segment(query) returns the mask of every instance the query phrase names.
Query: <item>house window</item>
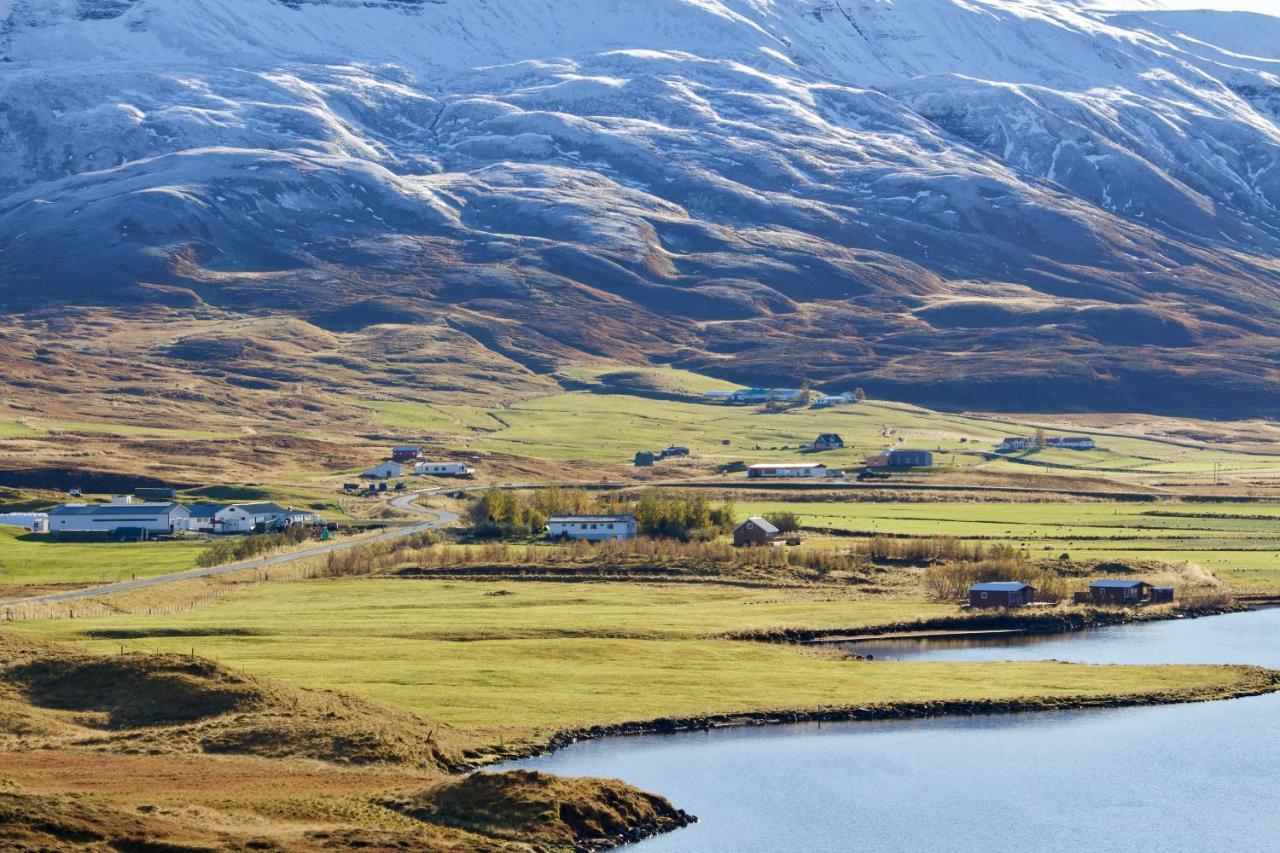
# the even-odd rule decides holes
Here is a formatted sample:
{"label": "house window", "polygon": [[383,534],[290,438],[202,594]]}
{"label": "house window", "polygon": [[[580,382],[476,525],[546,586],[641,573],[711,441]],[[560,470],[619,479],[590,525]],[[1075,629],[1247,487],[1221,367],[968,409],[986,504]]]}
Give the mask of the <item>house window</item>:
{"label": "house window", "polygon": [[980,598],[984,600],[988,598],[988,593],[986,592],[981,592],[980,594]]}

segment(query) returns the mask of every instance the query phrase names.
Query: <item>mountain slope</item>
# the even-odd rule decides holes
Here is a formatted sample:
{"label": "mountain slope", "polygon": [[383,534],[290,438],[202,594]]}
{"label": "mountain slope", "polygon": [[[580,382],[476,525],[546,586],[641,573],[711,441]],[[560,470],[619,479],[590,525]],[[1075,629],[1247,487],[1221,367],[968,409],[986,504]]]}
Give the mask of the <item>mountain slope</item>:
{"label": "mountain slope", "polygon": [[[1248,413],[1274,411],[1280,396],[1275,370],[1280,296],[1280,18],[1239,13],[1101,12],[1043,0],[403,0],[0,0],[0,306],[26,319],[70,308],[290,314],[333,335],[359,335],[380,324],[418,324],[461,333],[524,372],[595,357],[664,361],[746,382],[868,383],[882,393],[932,404],[1017,408],[1127,408]],[[170,351],[141,355],[173,365]]]}

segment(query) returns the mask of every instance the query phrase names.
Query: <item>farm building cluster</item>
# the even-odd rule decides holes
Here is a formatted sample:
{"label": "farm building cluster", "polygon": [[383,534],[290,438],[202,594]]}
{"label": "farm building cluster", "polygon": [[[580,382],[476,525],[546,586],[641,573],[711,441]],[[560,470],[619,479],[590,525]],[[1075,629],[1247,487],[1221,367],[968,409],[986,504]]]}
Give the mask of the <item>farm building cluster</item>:
{"label": "farm building cluster", "polygon": [[[1050,436],[1042,439],[1044,447],[1077,450],[1091,450],[1096,449],[1096,443],[1093,438],[1085,436]],[[1035,437],[1014,437],[1004,437],[996,448],[997,452],[1006,453],[1026,450],[1040,446],[1042,440]]]}
{"label": "farm building cluster", "polygon": [[810,405],[814,408],[824,408],[855,403],[866,397],[860,389],[833,394],[818,393],[805,388],[741,388],[732,390],[715,390],[706,392],[705,397],[710,402],[734,405],[759,405],[773,403],[797,405]]}
{"label": "farm building cluster", "polygon": [[462,462],[452,461],[433,461],[425,458],[422,447],[415,445],[400,445],[393,448],[389,459],[362,472],[361,476],[368,479],[384,480],[416,475],[421,476],[452,477],[466,478],[475,474],[474,469]]}
{"label": "farm building cluster", "polygon": [[142,540],[185,533],[238,534],[274,531],[297,525],[316,525],[322,522],[312,511],[280,506],[272,502],[195,503],[135,501],[131,495],[113,496],[108,503],[68,502],[46,513],[44,525],[31,527],[38,532],[47,532],[54,536],[103,536],[110,539]]}

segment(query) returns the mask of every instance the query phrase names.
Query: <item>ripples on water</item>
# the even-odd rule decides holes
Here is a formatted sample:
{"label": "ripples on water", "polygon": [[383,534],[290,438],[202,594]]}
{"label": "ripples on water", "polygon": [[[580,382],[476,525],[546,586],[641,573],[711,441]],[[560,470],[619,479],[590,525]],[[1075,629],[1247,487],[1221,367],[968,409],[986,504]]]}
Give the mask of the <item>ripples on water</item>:
{"label": "ripples on water", "polygon": [[[1168,707],[901,722],[824,724],[612,739],[577,744],[555,754],[512,764],[564,774],[617,777],[666,796],[701,819],[698,825],[635,846],[640,851],[819,851],[999,853],[1006,851],[1088,851],[1206,853],[1210,851],[1280,851],[1280,810],[1275,807],[1280,776],[1280,694],[1230,701]],[[915,660],[1063,659],[1103,663],[1248,663],[1280,667],[1280,609],[1253,613],[1110,628],[1047,640],[942,646],[935,642],[886,648],[883,656]]]}

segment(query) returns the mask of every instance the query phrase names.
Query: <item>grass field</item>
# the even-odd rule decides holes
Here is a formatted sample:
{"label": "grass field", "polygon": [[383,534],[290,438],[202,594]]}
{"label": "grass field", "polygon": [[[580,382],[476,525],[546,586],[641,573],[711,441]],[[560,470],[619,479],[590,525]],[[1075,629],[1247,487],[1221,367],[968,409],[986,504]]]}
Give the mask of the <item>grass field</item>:
{"label": "grass field", "polygon": [[955,610],[926,602],[848,600],[838,595],[709,587],[618,584],[510,584],[337,580],[262,585],[186,614],[25,623],[15,628],[24,634],[72,642],[93,650],[195,651],[229,665],[306,686],[341,689],[465,726],[524,732],[679,715],[903,701],[1097,695],[1195,687],[1228,676],[1211,668],[1098,668],[1049,663],[1003,665],[859,663],[790,647],[715,639],[723,631],[786,626],[855,628]]}
{"label": "grass field", "polygon": [[195,568],[197,555],[207,547],[203,542],[86,543],[53,541],[44,536],[34,536],[17,527],[0,526],[0,586],[111,582]]}
{"label": "grass field", "polygon": [[[1033,428],[1013,422],[936,412],[890,403],[874,402],[824,409],[801,408],[779,413],[764,413],[755,408],[669,400],[621,394],[570,392],[524,400],[499,409],[366,400],[356,403],[377,412],[375,423],[411,434],[443,434],[452,447],[546,459],[626,464],[637,450],[660,449],[672,443],[686,445],[705,462],[781,460],[799,457],[798,447],[824,432],[836,432],[846,440],[846,449],[804,458],[837,467],[857,467],[868,455],[893,445],[931,449],[940,470],[977,469],[1017,474],[1100,475],[1123,481],[1202,476],[1215,471],[1222,477],[1274,476],[1280,473],[1280,457],[1191,447],[1145,438],[1098,436],[1099,450],[1086,452],[1046,448],[995,459],[985,458],[1003,435],[1029,435]],[[692,376],[662,374],[651,379],[654,387],[699,391],[724,384]],[[575,373],[583,380],[610,375],[604,368],[579,368]]]}
{"label": "grass field", "polygon": [[735,505],[740,515],[767,515],[777,512],[796,512],[803,525],[885,535],[948,536],[994,540],[1024,548],[1034,556],[1068,554],[1077,559],[1188,560],[1220,573],[1225,580],[1244,587],[1280,588],[1280,504],[979,503],[771,502],[740,502]]}

